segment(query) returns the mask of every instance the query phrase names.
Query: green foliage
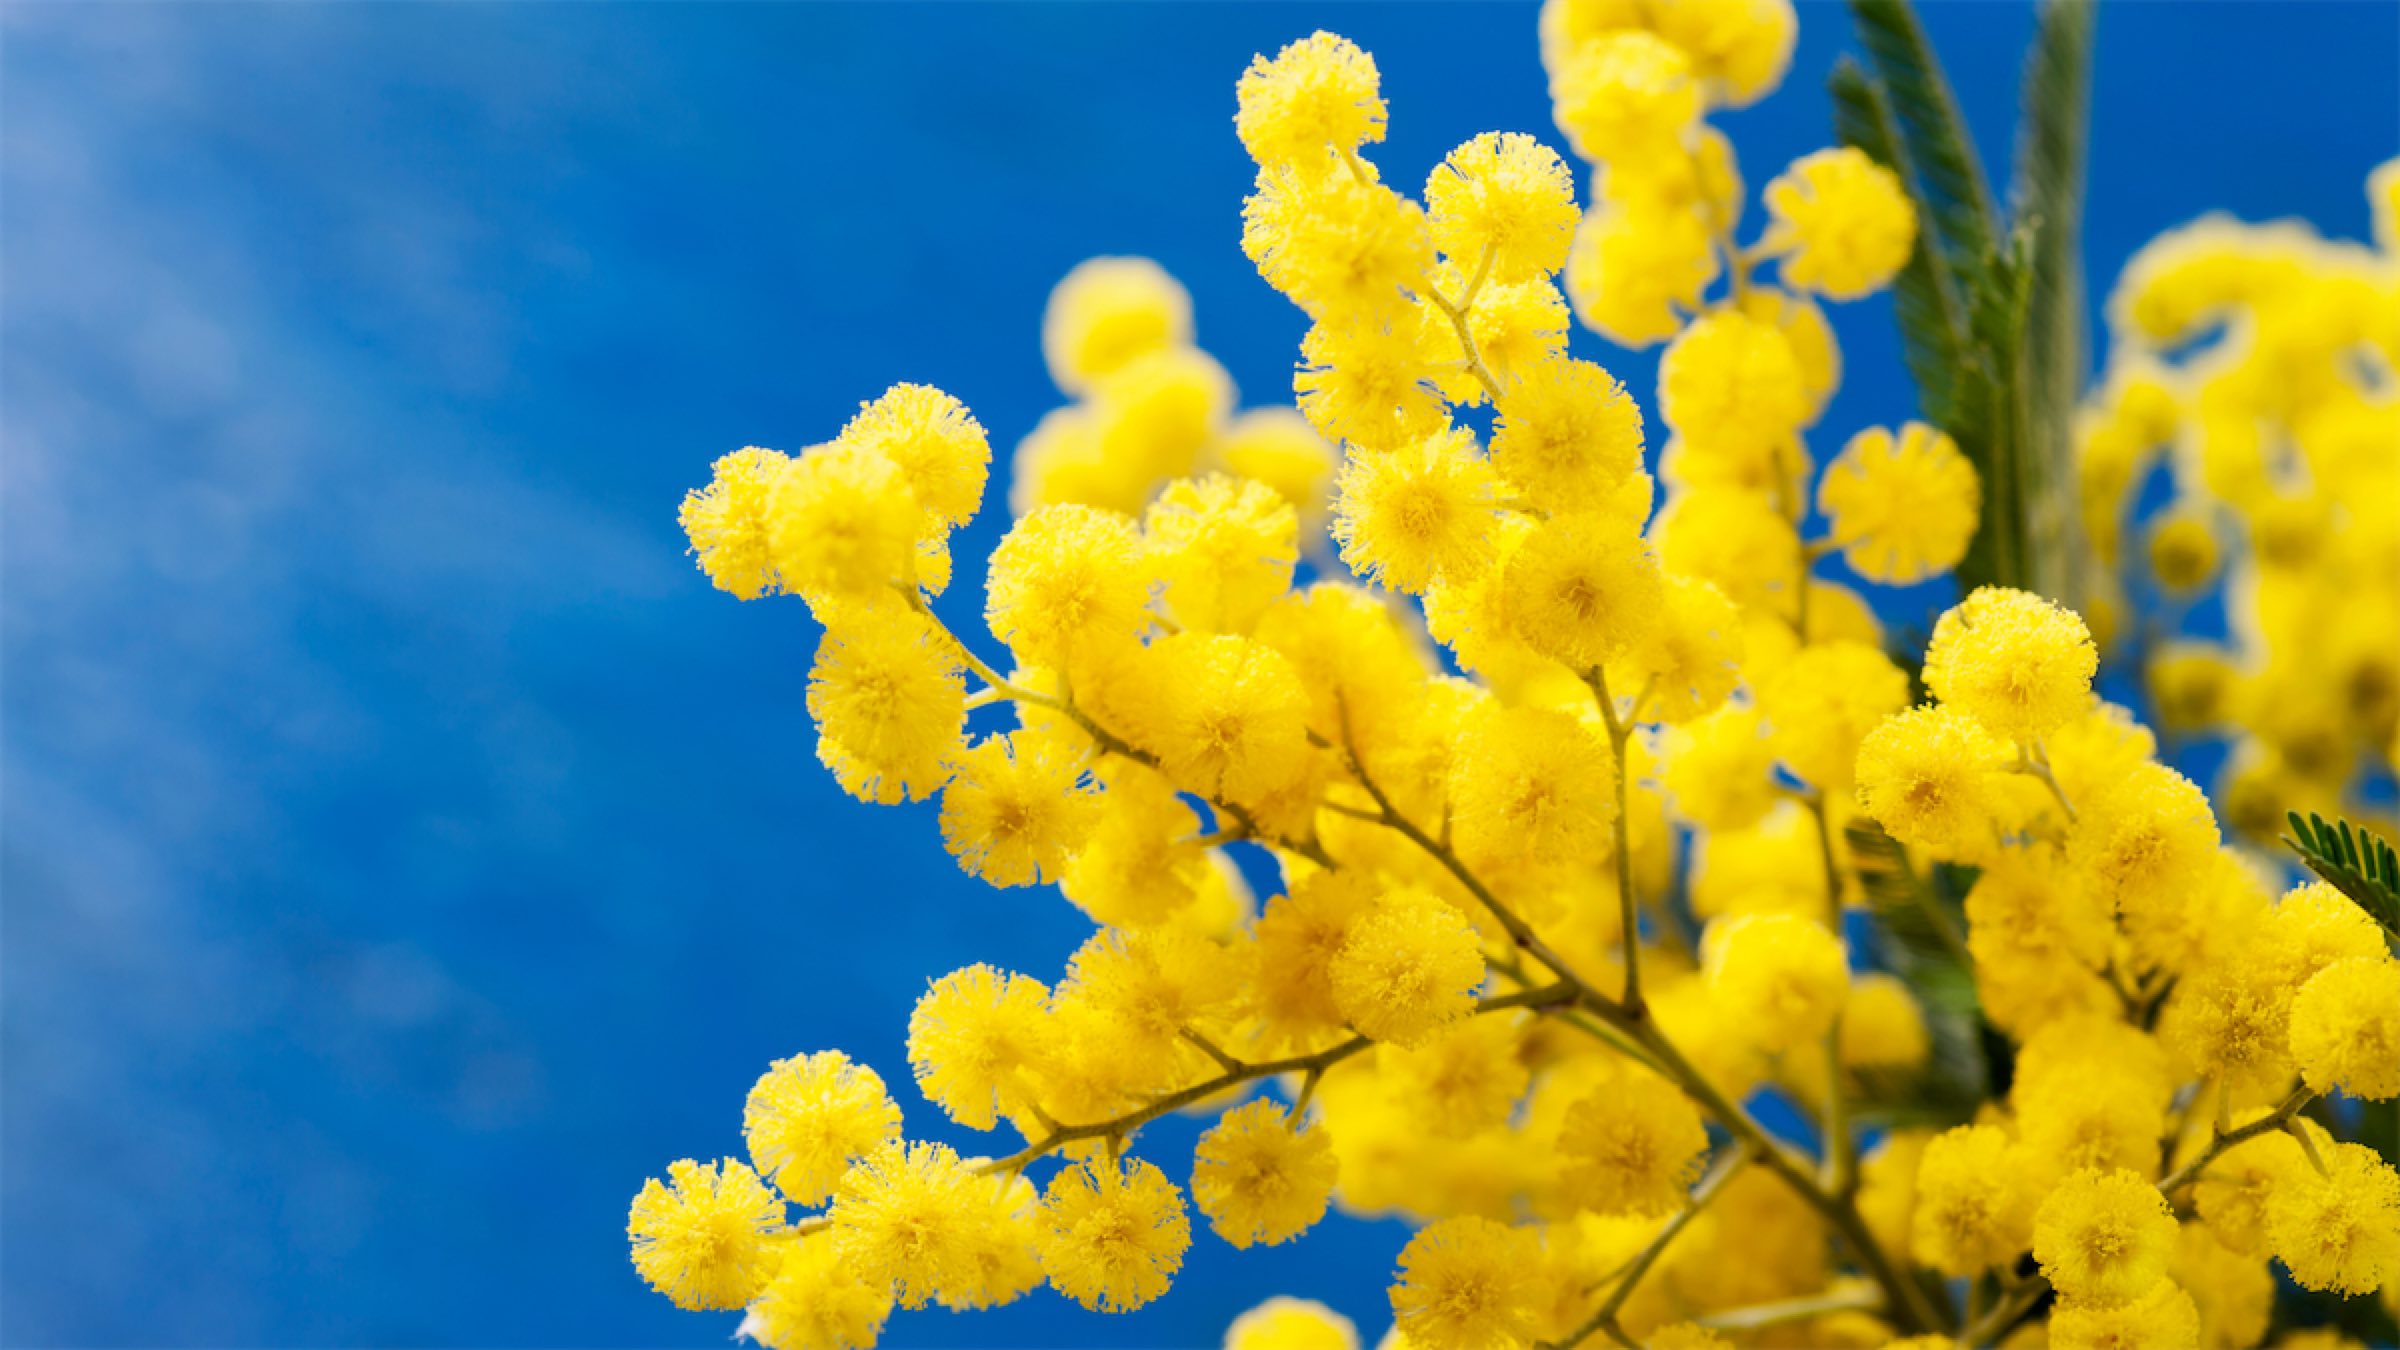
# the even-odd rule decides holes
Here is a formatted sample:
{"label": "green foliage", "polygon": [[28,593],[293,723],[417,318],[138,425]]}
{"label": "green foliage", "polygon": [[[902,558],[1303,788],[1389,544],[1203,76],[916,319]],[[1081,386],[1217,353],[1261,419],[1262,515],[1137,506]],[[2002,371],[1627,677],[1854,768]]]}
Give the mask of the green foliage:
{"label": "green foliage", "polygon": [[1894,1124],[1950,1125],[1967,1122],[1987,1093],[1988,1070],[1980,1033],[1980,1007],[1957,906],[1914,870],[1903,848],[1871,820],[1860,816],[1844,826],[1844,836],[1867,902],[1878,919],[1873,938],[1879,963],[1908,983],[1924,1014],[1932,1050],[1923,1078],[1903,1085],[1866,1081],[1864,1105]]}
{"label": "green foliage", "polygon": [[2355,901],[2392,936],[2400,939],[2400,862],[2393,845],[2361,827],[2355,830],[2347,820],[2330,823],[2312,812],[2304,821],[2297,811],[2286,814],[2293,831],[2284,840],[2317,875]]}
{"label": "green foliage", "polygon": [[2093,13],[2091,0],[2048,0],[2028,67],[2022,132],[2007,222],[2001,220],[1954,97],[1907,0],[1851,0],[1871,71],[1845,59],[1831,77],[1837,137],[1895,171],[1919,209],[1919,246],[1894,285],[1904,350],[1926,418],[1950,434],[1977,469],[1985,490],[1978,534],[1959,571],[1962,587],[2002,584],[2032,589],[2072,603],[2075,573],[2068,431],[2083,366],[2080,263],[2077,254]]}

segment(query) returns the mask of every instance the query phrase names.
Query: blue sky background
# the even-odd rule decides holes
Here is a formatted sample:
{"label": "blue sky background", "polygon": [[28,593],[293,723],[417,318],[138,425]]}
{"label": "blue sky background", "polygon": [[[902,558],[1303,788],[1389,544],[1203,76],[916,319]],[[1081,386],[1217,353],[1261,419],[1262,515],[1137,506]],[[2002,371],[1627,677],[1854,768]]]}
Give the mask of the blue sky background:
{"label": "blue sky background", "polygon": [[[771,1057],[839,1045],[904,1082],[903,1021],[925,978],[981,958],[1049,974],[1086,929],[1055,895],[982,889],[941,852],[929,810],[854,804],[817,768],[800,696],[815,634],[797,604],[734,605],[690,569],[673,511],[716,454],[749,441],[798,449],[897,378],[932,382],[966,399],[1006,449],[1053,403],[1035,337],[1048,286],[1087,254],[1150,253],[1192,286],[1202,338],[1256,404],[1286,399],[1300,316],[1252,275],[1236,244],[1248,169],[1229,127],[1232,81],[1250,55],[1326,25],[1377,54],[1394,114],[1380,161],[1404,184],[1480,129],[1551,131],[1529,6],[248,5],[10,4],[0,16],[0,318],[5,696],[0,757],[0,1340],[10,1345],[719,1344],[733,1317],[680,1314],[635,1281],[621,1235],[629,1195],[670,1158],[738,1151],[741,1094]],[[2146,236],[2213,206],[2364,235],[2363,174],[2400,148],[2400,6],[2147,3],[2103,15],[2089,244],[2103,280]],[[1103,1321],[1045,1292],[991,1316],[900,1315],[888,1345],[1212,1344],[1234,1312],[1275,1291],[1325,1296],[1378,1336],[1396,1226],[1332,1223],[1298,1247],[1237,1254],[1204,1236],[1174,1294],[1140,1315]],[[1822,78],[1849,35],[1841,9],[1810,3],[1787,89],[1727,122],[1754,185],[1830,135]],[[1928,19],[1994,162],[2003,164],[2027,9],[1936,3]],[[1913,412],[1880,303],[1837,315],[1852,371],[1827,433]],[[1145,1145],[1180,1173],[1192,1130],[1170,1121]],[[997,498],[958,550],[980,560],[1003,525]],[[945,606],[964,621],[980,604],[972,574]],[[1650,373],[1582,339],[1647,395]],[[903,1088],[911,1126],[938,1133],[932,1110]]]}

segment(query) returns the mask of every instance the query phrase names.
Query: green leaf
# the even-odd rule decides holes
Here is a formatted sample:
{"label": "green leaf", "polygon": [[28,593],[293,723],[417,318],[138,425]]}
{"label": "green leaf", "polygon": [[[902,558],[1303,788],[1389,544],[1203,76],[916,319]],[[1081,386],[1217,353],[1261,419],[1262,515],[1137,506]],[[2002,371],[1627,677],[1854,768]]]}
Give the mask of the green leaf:
{"label": "green leaf", "polygon": [[[1968,336],[1964,302],[1945,256],[1928,231],[1920,230],[1912,255],[1894,281],[1895,309],[1903,340],[1904,357],[1917,384],[1926,416],[1949,431],[1955,412],[1955,375],[1967,358]],[[1834,104],[1837,139],[1890,169],[1909,192],[1922,220],[1932,213],[1900,137],[1884,91],[1849,57],[1838,60],[1829,85]]]}
{"label": "green leaf", "polygon": [[2033,230],[2031,293],[2024,361],[2027,417],[2018,437],[2017,492],[2026,515],[2029,581],[2036,590],[2071,604],[2077,600],[2086,563],[2075,507],[2071,431],[2074,406],[2087,371],[2080,241],[2095,6],[2093,0],[2047,0],[2026,70],[2011,207],[2016,222]]}
{"label": "green leaf", "polygon": [[1971,287],[1984,261],[1992,255],[1996,216],[1985,177],[1953,95],[1907,0],[1850,0],[1861,38],[1890,107],[1900,144],[1915,169],[1921,196],[1931,209],[1921,221],[1964,284]]}
{"label": "green leaf", "polygon": [[1871,820],[1859,818],[1843,827],[1850,856],[1868,903],[1878,919],[1872,942],[1880,963],[1908,984],[1924,1015],[1932,1049],[1926,1073],[1906,1085],[1867,1078],[1864,1106],[1887,1116],[1905,1115],[1912,1123],[1955,1124],[1969,1119],[1986,1094],[1988,1072],[1980,1031],[1980,1007],[1969,957],[1963,948],[1963,916],[1914,869],[1902,847]]}
{"label": "green leaf", "polygon": [[2361,827],[2355,829],[2347,820],[2331,823],[2312,812],[2305,821],[2296,811],[2286,813],[2293,832],[2284,838],[2312,871],[2360,905],[2392,938],[2400,939],[2400,858],[2393,845]]}

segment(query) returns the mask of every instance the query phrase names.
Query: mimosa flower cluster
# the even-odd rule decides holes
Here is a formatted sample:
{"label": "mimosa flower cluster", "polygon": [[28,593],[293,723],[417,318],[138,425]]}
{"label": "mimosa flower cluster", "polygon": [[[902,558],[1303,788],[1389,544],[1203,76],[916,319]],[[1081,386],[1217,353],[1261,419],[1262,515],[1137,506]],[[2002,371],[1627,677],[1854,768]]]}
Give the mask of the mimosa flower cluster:
{"label": "mimosa flower cluster", "polygon": [[[806,689],[821,763],[861,802],[937,800],[940,839],[964,871],[1000,889],[1055,886],[1095,929],[1055,970],[938,972],[909,1018],[911,1112],[877,1069],[824,1049],[769,1065],[742,1109],[743,1158],[675,1162],[632,1203],[634,1267],[681,1308],[742,1311],[741,1332],[779,1350],[865,1350],[897,1308],[983,1309],[1050,1291],[1104,1313],[1165,1297],[1195,1240],[1267,1247],[1299,1239],[1330,1212],[1402,1216],[1386,1343],[1409,1350],[1807,1345],[2253,1346],[2270,1334],[2277,1277],[2343,1297],[2400,1288],[2400,1173],[2343,1131],[2357,1102],[2400,1096],[2400,968],[2374,919],[2329,885],[2285,887],[2222,832],[2207,794],[2161,762],[2155,733],[2095,693],[2103,648],[2077,613],[2027,591],[1980,586],[1931,618],[1929,644],[1894,646],[1858,587],[1917,583],[1957,567],[1980,519],[1977,471],[1946,434],[1916,421],[1855,428],[1822,465],[1807,446],[1841,374],[1826,307],[1884,289],[1917,248],[1916,212],[1896,176],[1853,148],[1805,154],[1759,191],[1764,226],[1744,245],[1745,185],[1713,113],[1759,100],[1781,81],[1796,33],[1789,0],[1548,0],[1539,33],[1565,155],[1517,131],[1470,138],[1406,194],[1374,159],[1390,114],[1368,53],[1318,32],[1241,73],[1234,130],[1258,167],[1240,241],[1262,278],[1307,315],[1290,408],[1236,413],[1233,383],[1195,344],[1191,298],[1146,260],[1095,259],[1053,293],[1041,342],[1066,398],[1015,451],[1011,529],[989,558],[981,634],[943,616],[954,530],[977,514],[992,466],[986,430],[947,392],[897,384],[812,449],[729,453],[681,514],[702,571],[735,597],[798,596],[825,632]],[[2385,171],[2383,253],[2212,223],[2146,253],[2117,297],[2122,359],[2092,406],[2081,455],[2094,551],[2119,559],[2124,500],[2155,453],[2172,445],[2183,498],[2149,533],[2158,579],[2181,595],[2230,568],[2242,650],[2153,652],[2147,666],[2167,730],[2237,727],[2278,793],[2296,777],[2332,801],[2390,759],[2400,687],[2390,621],[2312,648],[2323,606],[2400,605],[2399,306]],[[1225,1333],[1233,1350],[1355,1350],[1353,1321],[1289,1296],[1248,1312]],[[1568,350],[1576,322],[1623,348],[1662,344],[1654,430],[1610,371]],[[1213,1119],[1190,1157],[1146,1151],[1142,1127],[1178,1111]],[[1947,995],[1894,955],[1904,920],[1963,983]],[[1806,1128],[1769,1129],[1773,1099],[1797,1104]],[[2160,354],[2222,321],[2211,352]],[[1961,1036],[1978,1071],[1957,1097]]]}

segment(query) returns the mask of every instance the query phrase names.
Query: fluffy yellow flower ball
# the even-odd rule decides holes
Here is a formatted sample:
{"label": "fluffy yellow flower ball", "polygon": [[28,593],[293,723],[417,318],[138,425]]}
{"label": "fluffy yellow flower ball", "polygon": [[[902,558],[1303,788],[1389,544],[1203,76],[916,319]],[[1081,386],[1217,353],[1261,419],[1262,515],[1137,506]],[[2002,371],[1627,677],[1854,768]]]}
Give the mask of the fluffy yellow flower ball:
{"label": "fluffy yellow flower ball", "polygon": [[928,796],[946,783],[964,735],[966,691],[956,649],[932,621],[895,600],[879,600],[828,610],[829,623],[809,676],[805,705],[819,730],[817,756],[845,792],[858,799],[887,805]]}
{"label": "fluffy yellow flower ball", "polygon": [[1472,715],[1457,743],[1448,775],[1453,827],[1459,848],[1472,859],[1532,857],[1555,863],[1593,862],[1606,855],[1615,816],[1614,756],[1606,739],[1573,716],[1547,709],[1489,706]]}
{"label": "fluffy yellow flower ball", "polygon": [[2098,655],[2087,628],[2075,614],[2029,592],[1987,585],[1976,590],[1937,620],[1926,655],[1925,681],[1939,700],[1975,717],[1998,736],[2021,741],[2039,737],[2082,715],[2089,708]]}
{"label": "fluffy yellow flower ball", "polygon": [[1371,55],[1333,33],[1320,31],[1284,47],[1275,58],[1256,57],[1237,83],[1236,130],[1245,148],[1261,166],[1314,162],[1328,150],[1350,152],[1383,138],[1388,112],[1379,92],[1379,76]]}
{"label": "fluffy yellow flower ball", "polygon": [[1533,1232],[1479,1217],[1463,1216],[1440,1220],[1419,1231],[1403,1249],[1391,1300],[1399,1334],[1415,1350],[1521,1350],[1533,1340],[1540,1249]]}
{"label": "fluffy yellow flower ball", "polygon": [[830,1239],[785,1243],[784,1253],[772,1279],[749,1308],[736,1337],[753,1340],[774,1350],[872,1350],[893,1307],[892,1290],[864,1278],[846,1262]]}
{"label": "fluffy yellow flower ball", "polygon": [[1827,468],[1818,488],[1818,504],[1828,517],[1831,536],[1852,568],[1868,580],[1886,584],[1910,584],[1951,569],[1964,557],[1979,520],[1980,488],[1976,471],[1949,436],[1923,423],[1909,422],[1895,433],[1876,426],[1856,434]]}
{"label": "fluffy yellow flower ball", "polygon": [[2309,978],[2294,999],[2290,1019],[2290,1046],[2309,1086],[2322,1094],[2337,1091],[2375,1101],[2400,1095],[2400,963],[2386,957],[2364,956],[2335,961]]}
{"label": "fluffy yellow flower ball", "polygon": [[1694,320],[1669,346],[1660,363],[1658,393],[1661,416],[1671,429],[1701,453],[1747,460],[1771,458],[1811,417],[1814,409],[1806,378],[1790,339],[1777,327],[1736,310],[1719,309]]}
{"label": "fluffy yellow flower ball", "polygon": [[1217,448],[1218,458],[1232,475],[1266,484],[1286,500],[1297,514],[1298,535],[1313,539],[1324,529],[1338,454],[1298,412],[1288,408],[1260,408],[1242,413],[1229,424]]}
{"label": "fluffy yellow flower ball", "polygon": [[1042,1061],[1050,1042],[1049,990],[1041,981],[978,964],[953,972],[932,983],[911,1012],[906,1051],[923,1093],[954,1120],[973,1129],[992,1129],[1001,1114],[1015,1112],[1025,1104],[1023,1078]]}
{"label": "fluffy yellow flower ball", "polygon": [[1535,649],[1581,673],[1602,667],[1658,630],[1664,605],[1663,574],[1631,521],[1610,512],[1560,513],[1538,524],[1506,563],[1505,584],[1512,594],[1520,636]]}
{"label": "fluffy yellow flower ball", "polygon": [[1156,755],[1160,769],[1178,788],[1212,799],[1257,803],[1292,781],[1302,771],[1308,753],[1309,696],[1289,661],[1268,644],[1236,636],[1187,632],[1160,639],[1145,649],[1142,670],[1153,683],[1134,727],[1136,741]]}
{"label": "fluffy yellow flower ball", "polygon": [[1490,280],[1509,282],[1555,273],[1563,266],[1579,216],[1570,170],[1555,152],[1528,134],[1486,132],[1459,146],[1429,176],[1424,197],[1433,244],[1442,254],[1468,268],[1479,268],[1488,250]]}
{"label": "fluffy yellow flower ball", "polygon": [[768,548],[780,585],[807,598],[813,607],[884,591],[895,582],[913,582],[921,513],[899,468],[881,454],[859,445],[838,442],[807,449],[779,474],[767,501]]}
{"label": "fluffy yellow flower ball", "polygon": [[749,1092],[744,1107],[744,1136],[758,1171],[795,1203],[813,1206],[825,1202],[852,1160],[897,1137],[902,1123],[898,1106],[890,1098],[879,1075],[836,1050],[775,1061]]}
{"label": "fluffy yellow flower ball", "polygon": [[1054,880],[1097,823],[1097,798],[1086,782],[1080,755],[1047,736],[1021,731],[992,737],[957,755],[954,775],[942,791],[939,824],[944,842],[965,871],[999,887],[1039,884]]}
{"label": "fluffy yellow flower ball", "polygon": [[1622,385],[1604,369],[1589,362],[1559,356],[1519,371],[1500,395],[1491,446],[1492,466],[1528,501],[1548,512],[1601,510],[1626,480],[1642,469],[1643,434],[1640,411]]}
{"label": "fluffy yellow flower ball", "polygon": [[1758,678],[1757,693],[1779,759],[1799,778],[1830,793],[1849,787],[1860,758],[1859,747],[1869,732],[1907,705],[1909,678],[1878,649],[1856,641],[1834,641],[1807,647]]}
{"label": "fluffy yellow flower ball", "polygon": [[2178,1228],[2165,1198],[2148,1179],[2131,1171],[2088,1168],[2071,1175],[2046,1198],[2035,1215],[2032,1250],[2045,1275],[2065,1299],[2093,1305],[2116,1305],[2142,1297],[2166,1277]]}
{"label": "fluffy yellow flower ball", "polygon": [[1062,392],[1079,396],[1135,358],[1166,348],[1188,345],[1193,337],[1192,305],[1186,289],[1152,259],[1133,257],[1094,257],[1074,266],[1052,291],[1043,315],[1042,347],[1052,378]]}
{"label": "fluffy yellow flower ball", "polygon": [[2008,763],[2008,750],[1968,715],[1946,707],[1922,706],[1889,719],[1867,735],[1860,747],[1856,769],[1859,804],[1895,838],[1949,859],[1971,859],[1992,843],[1997,795],[1994,774]]}
{"label": "fluffy yellow flower ball", "polygon": [[1227,1329],[1223,1350],[1360,1350],[1354,1322],[1317,1301],[1277,1295],[1239,1315]]}
{"label": "fluffy yellow flower ball", "polygon": [[1577,1202],[1598,1214],[1662,1215],[1681,1206],[1698,1174],[1708,1143],[1705,1125],[1691,1099],[1675,1086],[1646,1072],[1632,1071],[1608,1083],[1570,1109],[1559,1136],[1558,1150],[1566,1161],[1565,1182]]}
{"label": "fluffy yellow flower ball", "polygon": [[1576,233],[1563,273],[1564,288],[1579,320],[1616,345],[1638,349],[1663,341],[1680,332],[1685,315],[1699,311],[1706,289],[1720,271],[1719,253],[1706,221],[1695,212],[1635,202],[1617,202],[1587,212]]}
{"label": "fluffy yellow flower ball", "polygon": [[869,403],[843,428],[835,443],[858,447],[884,458],[898,468],[913,497],[938,527],[961,524],[976,513],[987,478],[991,452],[984,430],[959,400],[934,387],[901,383]]}
{"label": "fluffy yellow flower ball", "polygon": [[1910,1073],[1924,1067],[1932,1048],[1922,1009],[1904,979],[1884,972],[1870,972],[1853,981],[1840,1026],[1839,1041],[1840,1059],[1845,1068],[1870,1073]]}
{"label": "fluffy yellow flower ball", "polygon": [[1337,161],[1309,167],[1298,164],[1261,170],[1255,190],[1245,204],[1243,248],[1264,279],[1315,319],[1386,320],[1395,316],[1422,285],[1436,258],[1424,214],[1417,204],[1367,175],[1363,180],[1345,171]]}
{"label": "fluffy yellow flower ball", "polygon": [[1825,1035],[1841,1012],[1849,990],[1847,958],[1841,940],[1813,919],[1787,914],[1740,915],[1711,922],[1703,938],[1701,956],[1710,992],[1731,1017],[1741,1037],[1771,1055]]}
{"label": "fluffy yellow flower ball", "polygon": [[2121,1304],[2096,1304],[2062,1301],[2054,1310],[2047,1327],[2050,1350],[2163,1350],[2167,1347],[2199,1347],[2200,1316],[2192,1295],[2171,1281],[2162,1281],[2141,1299]]}
{"label": "fluffy yellow flower ball", "polygon": [[[1444,373],[1422,330],[1377,319],[1339,318],[1319,322],[1304,336],[1294,386],[1300,412],[1325,439],[1349,444],[1354,451],[1388,451],[1437,434],[1447,427],[1447,414],[1439,389]],[[1432,341],[1456,348],[1456,338],[1445,316]]]}
{"label": "fluffy yellow flower ball", "polygon": [[944,1144],[892,1141],[856,1162],[841,1178],[827,1213],[827,1234],[847,1264],[866,1280],[891,1288],[900,1307],[916,1309],[933,1300],[973,1299],[982,1281],[985,1229],[994,1215],[987,1196],[990,1184]]}
{"label": "fluffy yellow flower ball", "polygon": [[700,568],[715,586],[743,600],[755,599],[780,588],[769,544],[769,501],[776,483],[791,461],[781,453],[760,447],[744,447],[716,460],[710,484],[686,495],[678,516]]}
{"label": "fluffy yellow flower ball", "polygon": [[1417,594],[1447,574],[1471,576],[1489,559],[1498,483],[1489,464],[1477,453],[1471,432],[1453,427],[1387,453],[1354,454],[1344,466],[1339,481],[1333,530],[1344,563],[1365,577]]}
{"label": "fluffy yellow flower ball", "polygon": [[1404,1046],[1419,1045],[1472,1011],[1485,974],[1479,939],[1464,914],[1428,892],[1409,890],[1389,894],[1350,926],[1326,973],[1333,1000],[1347,1022],[1367,1037]]}
{"label": "fluffy yellow flower ball", "polygon": [[633,1263],[645,1282],[686,1310],[700,1311],[739,1308],[755,1297],[772,1276],[783,1244],[784,1205],[747,1165],[732,1159],[708,1165],[685,1159],[670,1164],[668,1183],[649,1178],[632,1203],[628,1224]]}
{"label": "fluffy yellow flower ball", "polygon": [[1191,1241],[1182,1193],[1155,1167],[1144,1161],[1091,1159],[1060,1171],[1044,1191],[1036,1238],[1043,1272],[1057,1290],[1093,1310],[1124,1313],[1143,1306],[1165,1293]]}
{"label": "fluffy yellow flower ball", "polygon": [[1908,259],[1915,244],[1917,225],[1914,207],[1896,176],[1853,146],[1821,150],[1798,159],[1765,188],[1761,196],[1772,217],[1763,243],[1783,255],[1781,273],[1787,284],[1840,300],[1854,300],[1888,284]]}
{"label": "fluffy yellow flower ball", "polygon": [[1671,152],[1699,118],[1703,91],[1684,50],[1650,32],[1627,28],[1575,46],[1554,70],[1551,85],[1556,123],[1579,156],[1593,162]]}
{"label": "fluffy yellow flower ball", "polygon": [[1303,1233],[1325,1215],[1337,1168],[1323,1129],[1296,1129],[1284,1106],[1263,1098],[1233,1109],[1199,1139],[1192,1177],[1193,1197],[1219,1236],[1238,1249],[1257,1243],[1277,1245]]}
{"label": "fluffy yellow flower ball", "polygon": [[2322,1177],[2310,1167],[2291,1168],[2269,1193],[2266,1210],[2267,1238],[2272,1249],[2302,1287],[2350,1296],[2371,1293],[2400,1274],[2400,1175],[2369,1146],[2341,1142],[2318,1145],[2327,1169]]}
{"label": "fluffy yellow flower ball", "polygon": [[1910,1247],[1917,1258],[1935,1270],[1954,1277],[1971,1276],[2012,1261],[2031,1245],[2032,1206],[2020,1160],[2006,1132],[1995,1125],[1957,1127],[1928,1142],[1918,1167]]}
{"label": "fluffy yellow flower ball", "polygon": [[1082,506],[1045,506],[1021,517],[991,554],[985,617],[992,634],[1028,663],[1058,667],[1081,645],[1139,634],[1146,621],[1149,586],[1141,564],[1141,544],[1132,522],[1120,514]]}

